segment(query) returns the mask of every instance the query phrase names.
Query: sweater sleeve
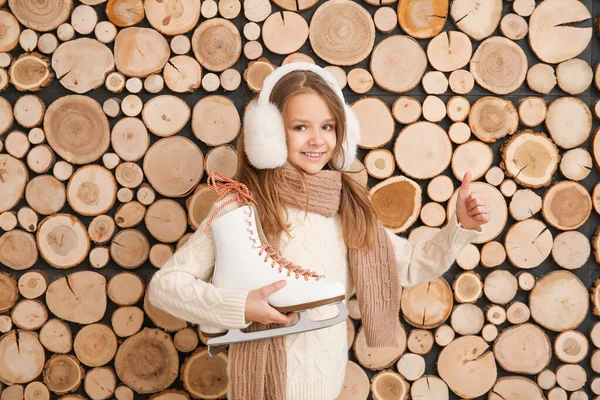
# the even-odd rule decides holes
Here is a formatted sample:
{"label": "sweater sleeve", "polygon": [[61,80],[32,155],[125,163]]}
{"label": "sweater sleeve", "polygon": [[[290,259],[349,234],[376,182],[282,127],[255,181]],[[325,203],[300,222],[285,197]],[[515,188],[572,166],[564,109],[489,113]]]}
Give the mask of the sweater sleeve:
{"label": "sweater sleeve", "polygon": [[[165,264],[153,276],[148,287],[148,300],[156,307],[174,316],[192,323],[198,324],[203,323],[215,327],[229,329],[244,328],[249,325],[245,320],[245,303],[248,292],[229,291],[218,288],[208,282],[214,270],[215,258],[214,242],[210,231],[204,232],[207,221],[206,218],[197,229],[188,242],[175,252]],[[231,204],[224,208],[225,212],[234,208],[238,205]],[[210,216],[219,203],[213,206],[208,215]]]}
{"label": "sweater sleeve", "polygon": [[396,235],[387,229],[387,231],[393,243],[396,257],[400,283],[402,287],[409,287],[434,280],[445,273],[454,262],[461,250],[483,233],[483,228],[473,229],[463,229],[457,219],[454,212],[447,224],[434,236],[428,240],[420,242],[413,246],[407,239]]}

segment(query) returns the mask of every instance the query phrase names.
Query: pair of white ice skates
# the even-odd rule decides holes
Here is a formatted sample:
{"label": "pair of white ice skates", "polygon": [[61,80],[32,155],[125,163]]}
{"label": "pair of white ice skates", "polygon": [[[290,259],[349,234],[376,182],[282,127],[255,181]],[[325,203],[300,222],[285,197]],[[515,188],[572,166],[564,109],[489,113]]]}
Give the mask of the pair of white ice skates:
{"label": "pair of white ice skates", "polygon": [[[238,290],[255,290],[280,280],[286,280],[286,286],[268,297],[269,304],[280,312],[285,313],[294,311],[298,312],[298,321],[293,325],[253,332],[246,332],[216,328],[201,324],[200,329],[207,338],[210,356],[216,355],[230,344],[264,339],[325,328],[345,321],[349,312],[342,302],[345,297],[345,287],[341,282],[328,280],[314,272],[303,269],[282,257],[267,241],[261,227],[254,201],[245,185],[211,171],[209,175],[209,186],[219,194],[218,202],[230,193],[234,193],[235,197],[226,201],[214,211],[208,223],[214,239],[216,259],[212,280],[212,284],[219,288],[233,291]],[[324,305],[337,303],[338,315],[327,320],[315,321],[309,319],[306,310]],[[237,201],[241,207],[225,213],[219,213],[226,205]]]}

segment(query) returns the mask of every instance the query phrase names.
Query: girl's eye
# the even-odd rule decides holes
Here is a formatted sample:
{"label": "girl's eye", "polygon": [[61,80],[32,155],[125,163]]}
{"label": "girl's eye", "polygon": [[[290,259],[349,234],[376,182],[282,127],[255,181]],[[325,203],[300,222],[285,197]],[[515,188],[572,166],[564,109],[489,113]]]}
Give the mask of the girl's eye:
{"label": "girl's eye", "polygon": [[330,131],[334,129],[334,126],[330,124],[327,124],[323,126],[323,129],[327,131]]}
{"label": "girl's eye", "polygon": [[304,125],[297,125],[299,126],[295,126],[293,129],[297,131],[302,131],[306,129],[306,126]]}

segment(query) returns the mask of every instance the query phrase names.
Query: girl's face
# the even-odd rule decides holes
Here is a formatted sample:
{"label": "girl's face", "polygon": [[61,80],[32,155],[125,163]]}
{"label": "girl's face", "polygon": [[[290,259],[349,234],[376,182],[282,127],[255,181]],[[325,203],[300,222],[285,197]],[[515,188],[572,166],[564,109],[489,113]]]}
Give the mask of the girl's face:
{"label": "girl's face", "polygon": [[318,95],[314,93],[300,93],[289,99],[284,109],[283,116],[287,139],[288,155],[288,162],[309,174],[317,174],[332,158],[337,139],[335,118],[326,102]]}

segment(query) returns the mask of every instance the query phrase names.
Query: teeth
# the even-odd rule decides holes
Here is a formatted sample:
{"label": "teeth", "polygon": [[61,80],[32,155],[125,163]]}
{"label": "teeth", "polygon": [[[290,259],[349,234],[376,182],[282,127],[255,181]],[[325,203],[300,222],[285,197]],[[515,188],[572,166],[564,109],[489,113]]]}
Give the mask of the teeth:
{"label": "teeth", "polygon": [[318,157],[322,155],[324,153],[303,153],[306,155],[310,157]]}

